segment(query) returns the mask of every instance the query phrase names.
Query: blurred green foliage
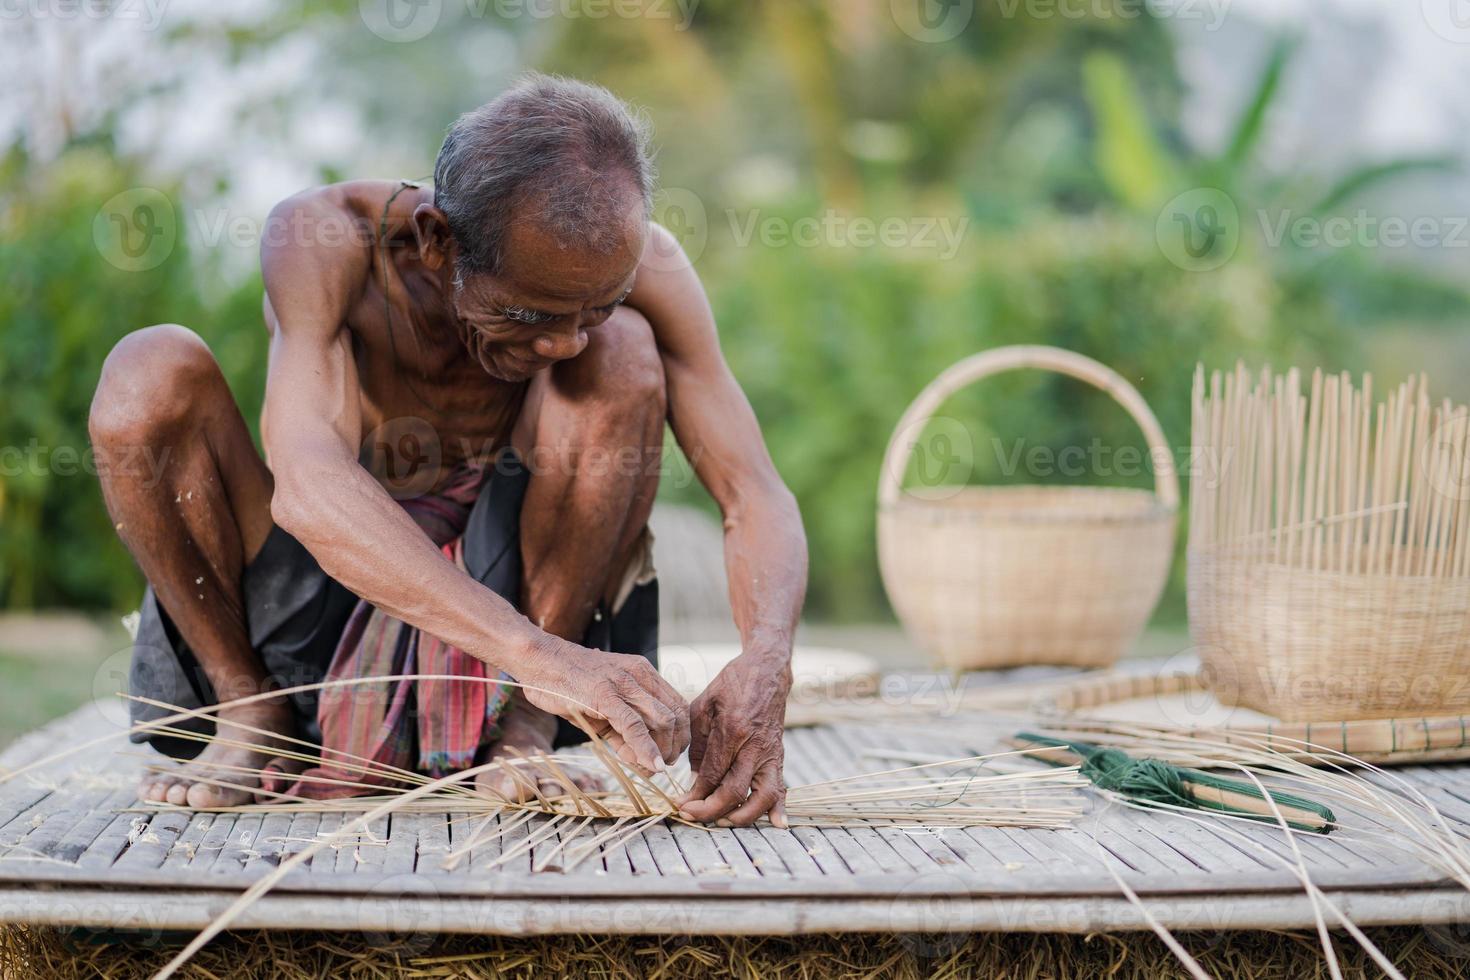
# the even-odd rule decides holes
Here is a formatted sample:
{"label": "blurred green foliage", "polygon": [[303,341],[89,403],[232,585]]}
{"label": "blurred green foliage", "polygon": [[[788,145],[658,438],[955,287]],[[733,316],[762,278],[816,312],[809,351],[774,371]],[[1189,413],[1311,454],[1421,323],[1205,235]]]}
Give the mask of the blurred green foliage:
{"label": "blurred green foliage", "polygon": [[26,174],[24,160],[14,155],[5,164],[4,224],[0,236],[0,322],[3,326],[3,353],[0,358],[0,599],[10,608],[69,606],[120,608],[137,601],[140,585],[132,561],[118,540],[102,504],[87,434],[88,410],[104,357],[121,335],[151,322],[188,323],[212,343],[245,406],[258,405],[263,387],[264,346],[259,317],[259,284],[249,282],[206,304],[197,293],[195,268],[182,244],[156,268],[143,272],[124,271],[103,260],[93,240],[93,223],[102,202],[141,183],[136,173],[100,147],[78,146],[38,174]]}
{"label": "blurred green foliage", "polygon": [[[1347,206],[1372,184],[1447,161],[1374,161],[1334,182],[1265,172],[1253,158],[1277,91],[1290,78],[1290,43],[1278,44],[1221,153],[1192,149],[1177,122],[1182,92],[1167,31],[1150,18],[1027,18],[977,4],[977,24],[948,44],[917,44],[896,29],[884,0],[820,4],[806,0],[703,0],[688,31],[654,19],[446,22],[421,45],[378,45],[355,24],[355,4],[313,19],[343,77],[357,71],[369,117],[422,150],[425,173],[449,116],[491,97],[457,70],[478,31],[511,38],[525,63],[592,79],[647,107],[657,127],[664,185],[690,190],[703,204],[707,242],[695,263],[711,294],[727,355],[757,410],[779,469],[799,497],[812,548],[811,615],[864,621],[887,615],[874,558],[873,524],[879,461],[900,412],[934,375],[959,358],[997,344],[1048,342],[1107,362],[1141,389],[1176,447],[1188,442],[1188,381],[1195,364],[1249,360],[1361,369],[1365,337],[1389,324],[1425,329],[1462,321],[1470,307],[1462,287],[1349,248],[1325,257],[1248,240],[1219,268],[1196,273],[1171,262],[1156,237],[1160,204],[1195,187],[1221,188],[1246,210],[1290,201],[1316,214]],[[208,258],[179,249],[156,270],[124,274],[100,259],[91,237],[98,206],[118,190],[160,180],[108,151],[105,142],[72,145],[59,161],[39,168],[13,150],[5,162],[1,246],[0,446],[86,446],[84,419],[103,356],[121,334],[151,322],[182,321],[208,339],[252,424],[260,407],[265,355],[257,275],[221,290]],[[119,607],[135,599],[141,582],[108,525],[94,478],[0,468],[0,605]],[[1030,372],[993,379],[957,397],[942,411],[963,433],[958,479],[988,482],[1084,481],[1148,486],[1151,474],[1104,466],[1073,475],[1010,465],[1018,447],[1141,446],[1135,425],[1105,397],[1077,383]],[[964,222],[956,248],[824,241],[809,246],[743,238],[769,220],[785,228],[832,210],[841,215]],[[377,85],[385,61],[424,67],[409,85]],[[696,488],[666,486],[667,496],[709,504]],[[1165,607],[1177,619],[1181,583],[1176,579]]]}
{"label": "blurred green foliage", "polygon": [[[943,368],[971,353],[1005,343],[1050,343],[1103,359],[1145,392],[1174,446],[1188,444],[1188,377],[1197,360],[1220,364],[1248,351],[1257,356],[1279,353],[1286,342],[1272,329],[1273,285],[1262,269],[1236,264],[1223,276],[1189,277],[1163,259],[1149,230],[1117,219],[1092,217],[1036,223],[1014,233],[979,238],[948,263],[925,263],[876,250],[817,249],[794,262],[789,254],[755,249],[740,252],[730,273],[714,277],[714,298],[733,368],[756,406],[772,453],[803,507],[812,555],[812,595],[818,610],[843,618],[870,618],[881,601],[875,582],[874,506],[880,461],[896,421],[909,401]],[[964,445],[945,448],[960,457],[941,482],[1099,482],[1148,487],[1153,480],[1146,468],[1108,463],[1076,475],[1028,464],[1026,454],[1039,446],[1047,459],[1067,446],[1143,447],[1138,429],[1119,406],[1078,382],[1032,371],[992,378],[953,398],[929,430],[959,437]]]}

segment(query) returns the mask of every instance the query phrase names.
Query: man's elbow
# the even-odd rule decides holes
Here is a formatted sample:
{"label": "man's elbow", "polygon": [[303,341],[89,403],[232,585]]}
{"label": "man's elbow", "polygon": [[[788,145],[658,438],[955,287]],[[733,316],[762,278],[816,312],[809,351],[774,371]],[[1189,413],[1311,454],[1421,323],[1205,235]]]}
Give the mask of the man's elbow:
{"label": "man's elbow", "polygon": [[273,491],[270,506],[271,518],[277,526],[299,540],[312,523],[307,513],[309,505],[300,492],[285,487],[278,481]]}
{"label": "man's elbow", "polygon": [[778,475],[772,473],[768,478],[749,481],[743,485],[735,488],[728,502],[722,509],[726,531],[732,530],[739,525],[753,519],[767,524],[784,519],[794,524],[796,532],[801,532],[801,519],[797,498]]}
{"label": "man's elbow", "polygon": [[272,518],[276,525],[299,541],[310,550],[318,539],[330,535],[330,517],[329,494],[321,492],[322,481],[302,473],[291,467],[282,467],[277,470],[270,506]]}

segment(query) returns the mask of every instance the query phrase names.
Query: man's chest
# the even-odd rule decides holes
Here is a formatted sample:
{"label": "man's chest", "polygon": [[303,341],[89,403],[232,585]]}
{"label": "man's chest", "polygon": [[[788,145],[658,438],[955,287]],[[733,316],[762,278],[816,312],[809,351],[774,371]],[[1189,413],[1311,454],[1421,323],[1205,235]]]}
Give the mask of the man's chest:
{"label": "man's chest", "polygon": [[450,470],[465,462],[490,460],[509,440],[524,400],[525,386],[506,384],[490,377],[462,350],[427,349],[410,337],[395,337],[379,329],[353,331],[353,352],[359,380],[363,438],[358,458],[392,493],[414,495],[434,488]]}

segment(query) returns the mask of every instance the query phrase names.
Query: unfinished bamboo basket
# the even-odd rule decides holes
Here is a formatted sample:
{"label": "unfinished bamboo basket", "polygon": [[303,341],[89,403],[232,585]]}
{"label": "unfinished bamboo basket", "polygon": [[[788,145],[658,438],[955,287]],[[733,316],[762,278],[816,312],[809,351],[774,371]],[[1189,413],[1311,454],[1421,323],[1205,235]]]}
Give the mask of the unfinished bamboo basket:
{"label": "unfinished bamboo basket", "polygon": [[[1083,355],[1049,346],[1014,346],[994,349],[963,360],[939,375],[907,408],[888,446],[879,483],[878,548],[883,582],[899,618],[916,641],[939,665],[956,670],[1047,664],[1109,666],[1137,639],[1160,596],[1171,560],[1179,492],[1172,456],[1157,420],[1137,391],[1114,371]],[[967,385],[996,373],[1026,368],[1054,371],[1097,386],[1121,404],[1145,433],[1155,471],[1156,491],[1121,488],[1016,486],[1006,487],[954,486],[920,496],[902,491],[901,482],[911,453],[929,419],[946,399]]]}
{"label": "unfinished bamboo basket", "polygon": [[1370,376],[1359,391],[1350,376],[1313,375],[1309,399],[1295,369],[1280,377],[1265,369],[1253,380],[1240,365],[1229,377],[1197,370],[1193,396],[1193,439],[1197,454],[1189,537],[1189,614],[1205,678],[1219,700],[1294,722],[1461,714],[1470,709],[1470,471],[1467,461],[1467,409],[1447,402],[1432,407],[1423,377],[1403,384],[1375,409]]}

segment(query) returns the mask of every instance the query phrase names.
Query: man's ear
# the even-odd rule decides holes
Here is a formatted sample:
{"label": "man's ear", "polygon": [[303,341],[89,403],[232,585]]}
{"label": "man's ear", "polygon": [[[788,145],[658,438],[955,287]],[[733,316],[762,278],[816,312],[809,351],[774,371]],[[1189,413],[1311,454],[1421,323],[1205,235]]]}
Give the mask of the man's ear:
{"label": "man's ear", "polygon": [[421,203],[414,210],[411,219],[420,259],[428,269],[437,271],[450,266],[454,257],[455,243],[444,213],[433,204]]}

